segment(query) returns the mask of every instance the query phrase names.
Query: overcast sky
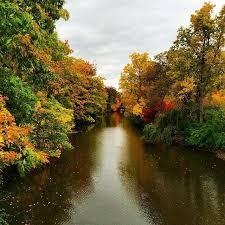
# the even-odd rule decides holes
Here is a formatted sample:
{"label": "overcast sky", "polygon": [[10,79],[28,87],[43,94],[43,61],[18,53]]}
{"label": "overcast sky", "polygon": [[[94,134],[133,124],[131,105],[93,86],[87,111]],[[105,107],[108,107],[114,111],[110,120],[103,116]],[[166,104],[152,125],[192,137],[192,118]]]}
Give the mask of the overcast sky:
{"label": "overcast sky", "polygon": [[[98,74],[106,78],[106,85],[110,85],[118,87],[118,82],[123,66],[128,63],[130,54],[135,51],[140,52],[147,51],[152,56],[169,48],[176,37],[177,29],[182,25],[187,25],[190,19],[190,15],[197,9],[199,9],[206,0],[67,0],[66,7],[70,13],[70,21],[58,21],[57,28],[61,39],[69,41],[71,47],[74,51],[74,56],[78,57],[82,57],[89,60],[97,65]],[[217,10],[221,8],[225,0],[213,0],[212,3],[216,4]]]}

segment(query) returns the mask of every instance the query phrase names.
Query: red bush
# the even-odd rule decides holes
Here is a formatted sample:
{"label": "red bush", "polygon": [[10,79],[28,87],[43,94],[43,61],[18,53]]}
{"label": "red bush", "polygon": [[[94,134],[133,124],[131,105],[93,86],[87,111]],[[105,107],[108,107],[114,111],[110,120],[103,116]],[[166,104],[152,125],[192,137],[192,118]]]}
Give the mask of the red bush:
{"label": "red bush", "polygon": [[160,102],[159,101],[156,105],[149,109],[150,108],[147,108],[143,109],[142,114],[143,120],[145,123],[149,123],[153,122],[156,117],[157,114],[161,112],[161,113],[165,113],[170,111],[175,108],[174,102],[173,104],[171,101],[163,100],[165,101]]}

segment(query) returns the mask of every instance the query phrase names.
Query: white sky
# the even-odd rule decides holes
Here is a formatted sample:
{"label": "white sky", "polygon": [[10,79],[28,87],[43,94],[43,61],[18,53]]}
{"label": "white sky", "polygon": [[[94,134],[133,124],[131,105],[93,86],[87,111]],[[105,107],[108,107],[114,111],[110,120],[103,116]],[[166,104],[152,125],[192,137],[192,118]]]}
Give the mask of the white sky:
{"label": "white sky", "polygon": [[[142,52],[148,51],[152,56],[168,49],[176,37],[177,29],[181,26],[188,25],[192,13],[201,7],[205,0],[67,0],[66,7],[70,13],[70,21],[59,21],[57,24],[57,30],[61,39],[69,41],[71,47],[74,51],[74,56],[78,57],[82,57],[96,64],[97,64],[98,74],[106,78],[106,85],[117,87],[122,68],[128,63],[130,54],[135,51]],[[224,0],[215,0],[210,1],[217,6],[216,10],[220,9],[225,2]]]}

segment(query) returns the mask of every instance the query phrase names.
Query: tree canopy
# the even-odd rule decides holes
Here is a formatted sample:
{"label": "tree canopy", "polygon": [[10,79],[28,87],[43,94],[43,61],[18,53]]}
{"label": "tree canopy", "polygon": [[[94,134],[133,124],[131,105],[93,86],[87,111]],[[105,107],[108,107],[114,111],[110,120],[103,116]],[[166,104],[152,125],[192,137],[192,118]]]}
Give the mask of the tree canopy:
{"label": "tree canopy", "polygon": [[[106,92],[102,78],[97,76],[96,66],[86,60],[70,56],[72,52],[67,41],[64,42],[59,39],[55,27],[55,22],[61,18],[66,19],[70,18],[68,12],[63,8],[65,0],[49,0],[45,1],[39,0],[32,1],[24,0],[3,0],[0,4],[0,91],[1,106],[0,111],[1,115],[0,119],[0,161],[1,167],[9,165],[16,165],[22,175],[32,169],[48,162],[49,157],[59,157],[62,150],[72,148],[68,136],[75,124],[84,123],[93,123],[102,115],[106,108]],[[27,145],[22,144],[26,140]],[[20,139],[23,135],[23,141]]]}

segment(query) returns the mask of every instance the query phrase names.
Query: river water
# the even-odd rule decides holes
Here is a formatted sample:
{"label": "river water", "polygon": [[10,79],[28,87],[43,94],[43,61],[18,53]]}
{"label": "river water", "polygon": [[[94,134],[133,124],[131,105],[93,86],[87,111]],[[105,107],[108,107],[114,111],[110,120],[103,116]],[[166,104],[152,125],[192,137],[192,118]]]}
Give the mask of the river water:
{"label": "river water", "polygon": [[61,159],[46,167],[24,178],[10,177],[0,186],[0,208],[4,207],[9,215],[10,225],[28,224],[33,225],[161,225],[225,225],[225,161],[220,160],[204,152],[194,152],[178,146],[169,147],[161,146],[148,146],[143,143],[137,131],[124,119],[117,113],[105,119],[102,124],[82,132],[71,137],[74,147],[74,151],[64,153]]}

